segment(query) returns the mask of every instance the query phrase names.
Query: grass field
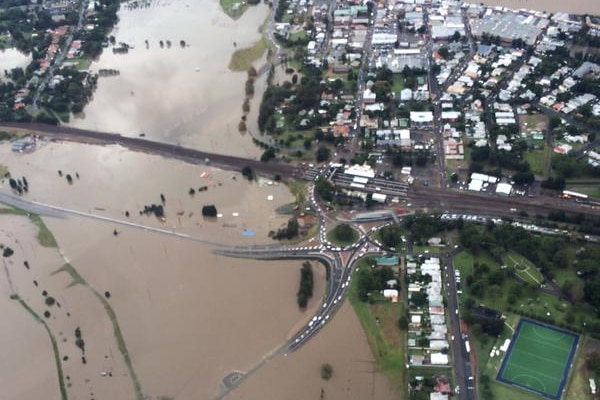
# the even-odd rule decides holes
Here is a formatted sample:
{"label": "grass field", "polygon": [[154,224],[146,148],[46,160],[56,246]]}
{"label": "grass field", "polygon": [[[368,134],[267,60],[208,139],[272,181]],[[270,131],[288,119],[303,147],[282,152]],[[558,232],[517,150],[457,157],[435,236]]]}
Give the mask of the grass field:
{"label": "grass field", "polygon": [[[480,375],[480,379],[485,375],[489,380],[489,390],[491,394],[490,398],[498,400],[508,400],[512,399],[525,400],[540,400],[539,394],[525,392],[515,387],[507,385],[494,379],[497,374],[502,362],[503,354],[490,356],[490,353],[493,347],[499,348],[503,344],[506,339],[510,339],[514,333],[514,329],[517,325],[520,316],[509,313],[503,313],[505,320],[505,328],[502,334],[497,338],[490,340],[490,337],[486,335],[477,336],[472,334],[471,338],[477,355]],[[480,385],[480,399],[486,400],[484,385]]]}
{"label": "grass field", "polygon": [[396,74],[395,76],[394,74],[393,80],[392,91],[395,92],[399,92],[404,89],[404,80],[402,76],[398,74]]}
{"label": "grass field", "polygon": [[471,275],[473,268],[474,262],[478,262],[481,264],[487,264],[489,267],[494,268],[498,267],[497,263],[490,254],[486,252],[482,252],[476,255],[474,255],[466,251],[462,251],[455,256],[453,260],[453,264],[455,268],[459,269],[461,276]]}
{"label": "grass field", "polygon": [[553,399],[560,399],[563,390],[566,383],[578,339],[577,335],[553,327],[522,319],[519,323],[498,375],[498,380]]}
{"label": "grass field", "polygon": [[544,175],[547,168],[547,164],[549,161],[547,156],[547,152],[544,148],[540,150],[536,150],[526,151],[524,155],[525,159],[529,164],[532,172],[536,175]]}
{"label": "grass field", "polygon": [[219,2],[223,10],[229,17],[233,19],[237,19],[242,16],[248,7],[248,5],[245,1],[235,0],[220,0]]}
{"label": "grass field", "polygon": [[[406,359],[405,352],[406,332],[398,329],[398,319],[405,311],[403,302],[379,304],[371,304],[360,301],[358,297],[357,279],[353,279],[349,287],[348,296],[350,302],[360,321],[379,369],[388,377],[395,388],[404,396],[407,385],[406,376]],[[369,268],[373,258],[365,257],[358,262],[358,268]],[[378,324],[376,318],[380,319]]]}
{"label": "grass field", "polygon": [[257,41],[252,46],[236,50],[233,54],[229,64],[229,69],[233,71],[247,71],[252,65],[255,61],[261,58],[267,49],[268,45],[267,40],[263,37]]}
{"label": "grass field", "polygon": [[352,244],[356,242],[359,237],[359,233],[355,230],[351,228],[352,232],[352,238],[346,240],[339,237],[339,232],[340,226],[345,225],[343,224],[338,225],[327,233],[327,239],[332,243],[338,246],[347,246]]}
{"label": "grass field", "polygon": [[600,187],[597,185],[590,185],[588,186],[584,185],[582,186],[569,186],[567,190],[570,190],[585,194],[586,194],[591,197],[598,198],[600,198]]}
{"label": "grass field", "polygon": [[89,69],[92,62],[92,60],[88,58],[74,58],[67,61],[74,63],[77,70],[81,71]]}
{"label": "grass field", "polygon": [[416,254],[437,254],[441,253],[444,249],[445,248],[440,246],[440,247],[425,245],[417,245],[413,246],[413,253]]}
{"label": "grass field", "polygon": [[525,132],[540,131],[545,131],[548,127],[548,118],[545,114],[537,113],[539,114],[523,115],[519,115],[518,119],[521,130]]}
{"label": "grass field", "polygon": [[516,273],[519,277],[525,281],[535,285],[539,285],[543,282],[543,278],[537,267],[524,257],[514,251],[510,251],[502,257],[505,264],[510,267],[514,267]]}

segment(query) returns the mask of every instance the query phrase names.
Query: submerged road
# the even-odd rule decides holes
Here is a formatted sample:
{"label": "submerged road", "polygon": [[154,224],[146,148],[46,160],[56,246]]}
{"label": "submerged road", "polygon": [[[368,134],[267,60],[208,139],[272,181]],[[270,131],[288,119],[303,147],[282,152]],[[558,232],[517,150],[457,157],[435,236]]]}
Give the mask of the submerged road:
{"label": "submerged road", "polygon": [[185,239],[217,247],[224,247],[225,245],[205,239],[167,229],[149,226],[133,222],[81,211],[34,201],[8,193],[4,191],[0,191],[0,203],[12,206],[28,212],[44,216],[59,218],[67,218],[69,215],[82,217],[142,230]]}
{"label": "submerged road", "polygon": [[25,130],[35,134],[42,135],[54,140],[61,140],[103,145],[120,145],[129,149],[135,151],[175,158],[196,164],[204,163],[221,169],[239,171],[248,166],[260,174],[273,177],[278,174],[283,178],[288,178],[297,175],[297,168],[293,165],[282,162],[275,162],[271,161],[267,163],[256,160],[202,151],[173,144],[158,142],[139,137],[123,136],[119,134],[61,126],[57,126],[35,123],[16,123],[0,122],[0,130],[13,129]]}

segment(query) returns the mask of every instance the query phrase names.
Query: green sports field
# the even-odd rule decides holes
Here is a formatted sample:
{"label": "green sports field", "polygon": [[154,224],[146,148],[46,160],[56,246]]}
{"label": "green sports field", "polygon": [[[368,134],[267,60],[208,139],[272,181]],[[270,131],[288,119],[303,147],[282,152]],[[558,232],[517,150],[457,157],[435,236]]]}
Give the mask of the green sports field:
{"label": "green sports field", "polygon": [[498,374],[498,380],[542,395],[554,399],[560,399],[568,374],[576,347],[578,336],[572,333],[532,321],[522,319],[519,324]]}

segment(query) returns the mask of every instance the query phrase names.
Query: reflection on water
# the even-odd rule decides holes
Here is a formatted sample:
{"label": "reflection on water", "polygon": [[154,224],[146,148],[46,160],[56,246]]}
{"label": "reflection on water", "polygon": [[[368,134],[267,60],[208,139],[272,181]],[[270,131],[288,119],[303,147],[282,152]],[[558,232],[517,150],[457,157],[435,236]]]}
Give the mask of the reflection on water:
{"label": "reflection on water", "polygon": [[31,62],[31,55],[26,55],[14,48],[7,48],[9,49],[0,50],[0,72],[3,76],[5,71],[10,71],[11,69],[19,67],[24,68]]}
{"label": "reflection on water", "polygon": [[165,141],[214,151],[251,156],[258,152],[248,136],[242,138],[237,130],[244,93],[245,73],[232,73],[227,67],[235,47],[247,46],[259,38],[258,30],[269,10],[263,5],[251,8],[240,20],[233,21],[222,12],[216,0],[173,0],[152,2],[150,7],[130,10],[123,7],[119,14],[120,21],[114,31],[117,44],[122,42],[134,47],[126,54],[115,54],[108,48],[91,68],[96,71],[100,69],[118,69],[120,76],[101,78],[92,102],[85,108],[83,117],[72,120],[72,126],[115,132],[133,136],[143,133],[152,140]]}
{"label": "reflection on water", "polygon": [[600,2],[597,0],[580,0],[567,2],[563,2],[552,0],[471,0],[466,2],[479,4],[480,3],[493,6],[501,6],[516,9],[526,8],[532,10],[537,10],[555,13],[556,12],[564,12],[580,14],[586,14],[586,13],[598,15],[600,14]]}

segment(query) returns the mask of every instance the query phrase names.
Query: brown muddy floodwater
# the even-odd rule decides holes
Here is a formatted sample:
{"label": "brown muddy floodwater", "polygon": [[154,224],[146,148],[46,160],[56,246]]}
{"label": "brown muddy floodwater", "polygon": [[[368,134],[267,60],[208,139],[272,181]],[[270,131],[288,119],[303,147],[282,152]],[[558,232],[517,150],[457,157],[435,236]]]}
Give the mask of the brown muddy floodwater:
{"label": "brown muddy floodwater", "polygon": [[[275,399],[280,400],[326,399],[345,400],[395,400],[402,399],[397,390],[391,387],[389,381],[382,373],[378,372],[364,332],[357,317],[347,300],[330,323],[300,351],[273,359],[267,366],[250,377],[245,383],[225,397],[226,400],[242,399],[251,400]],[[333,377],[328,381],[324,381],[319,374],[322,363],[330,363],[333,368]]]}
{"label": "brown muddy floodwater", "polygon": [[576,0],[564,2],[553,0],[479,0],[475,1],[468,1],[468,2],[477,4],[481,3],[492,6],[500,6],[515,9],[519,9],[523,8],[531,10],[535,10],[544,11],[552,13],[560,12],[564,12],[576,14],[585,14],[600,15],[600,1],[596,0]]}
{"label": "brown muddy floodwater", "polygon": [[[45,221],[56,237],[60,249],[41,247],[35,237],[35,228],[25,216],[0,215],[0,241],[15,250],[8,267],[13,287],[3,278],[0,287],[4,295],[0,305],[11,327],[1,333],[0,354],[12,361],[0,366],[1,382],[10,380],[11,399],[59,398],[58,381],[48,334],[15,300],[5,300],[16,292],[40,315],[49,310],[48,326],[57,341],[64,371],[69,377],[71,399],[134,399],[133,379],[121,354],[114,333],[115,324],[97,294],[111,293],[107,302],[112,308],[143,392],[154,400],[163,395],[179,399],[206,399],[218,392],[222,377],[233,370],[247,370],[293,334],[298,325],[308,320],[319,304],[324,288],[324,269],[314,264],[316,284],[314,297],[305,313],[298,310],[295,296],[298,288],[300,261],[280,261],[266,262],[232,259],[215,256],[208,245],[162,233],[71,215],[63,219],[45,217]],[[47,143],[28,155],[12,153],[8,144],[0,145],[0,164],[7,165],[14,177],[26,176],[30,187],[27,199],[146,225],[171,229],[216,242],[231,244],[269,243],[267,233],[284,225],[288,218],[275,214],[275,209],[294,200],[285,186],[247,182],[238,174],[132,152],[115,146],[103,147],[78,144]],[[160,193],[165,194],[166,222],[136,212],[145,204],[160,202]],[[67,260],[88,284],[71,285],[73,279],[65,272],[55,273]],[[199,214],[203,204],[215,204],[223,217],[207,222]],[[74,330],[81,327],[85,342],[86,364],[82,364],[81,352],[74,344]],[[44,305],[43,289],[60,302],[61,307]],[[59,169],[65,174],[79,174],[71,186],[56,173]],[[207,186],[208,190],[189,196],[189,187]],[[2,181],[0,190],[8,191],[8,182]],[[255,236],[241,235],[246,230],[254,230]],[[26,335],[17,327],[29,327]],[[22,265],[28,259],[30,270]],[[129,220],[123,213],[130,211]]]}
{"label": "brown muddy floodwater", "polygon": [[[114,54],[111,48],[106,48],[99,60],[91,65],[91,70],[114,69],[121,71],[119,76],[99,78],[98,87],[91,102],[85,107],[83,116],[73,118],[70,125],[83,128],[120,133],[131,137],[144,132],[149,139],[183,145],[221,153],[254,157],[261,153],[247,134],[242,138],[237,128],[241,117],[246,73],[229,71],[228,66],[234,49],[249,46],[260,38],[259,29],[268,14],[268,7],[262,4],[251,8],[237,21],[231,20],[221,9],[217,0],[153,0],[147,8],[129,9],[123,4],[119,13],[119,21],[113,32],[117,43],[123,42],[135,47],[126,54]],[[256,122],[257,112],[264,87],[264,76],[256,82],[255,95],[250,107],[253,111],[248,118],[248,130],[257,133]],[[180,40],[185,40],[186,46],[181,48]],[[166,43],[167,39],[172,43],[170,49]]]}

